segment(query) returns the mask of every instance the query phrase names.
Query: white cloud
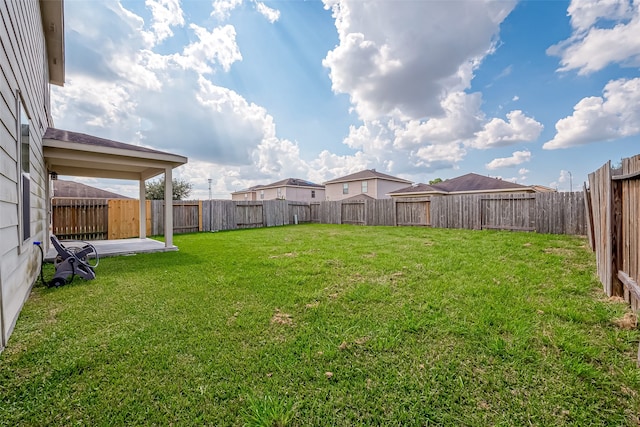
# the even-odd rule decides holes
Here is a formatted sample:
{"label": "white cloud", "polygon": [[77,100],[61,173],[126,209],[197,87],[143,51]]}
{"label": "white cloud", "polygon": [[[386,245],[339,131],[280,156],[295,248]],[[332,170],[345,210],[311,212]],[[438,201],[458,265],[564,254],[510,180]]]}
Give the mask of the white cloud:
{"label": "white cloud", "polygon": [[525,116],[523,112],[519,110],[514,110],[507,114],[508,122],[498,118],[494,118],[484,125],[484,129],[476,133],[476,138],[467,144],[471,147],[483,149],[506,146],[521,142],[528,142],[536,140],[539,136],[543,129],[543,125],[532,118]]}
{"label": "white cloud", "polygon": [[604,89],[603,97],[590,97],[584,98],[575,105],[573,114],[558,121],[555,126],[556,134],[552,140],[548,141],[543,145],[543,149],[557,149],[581,145],[593,142],[604,141],[640,134],[640,78],[627,80],[623,79],[608,82]]}
{"label": "white cloud", "polygon": [[396,126],[395,133],[394,148],[405,149],[415,147],[425,143],[436,143],[443,144],[470,139],[480,129],[484,120],[484,116],[480,109],[482,102],[482,98],[480,93],[467,94],[463,92],[452,92],[440,103],[445,113],[441,116],[430,118],[425,121],[411,120],[404,122],[404,126]]}
{"label": "white cloud", "polygon": [[327,150],[323,150],[316,159],[310,162],[312,172],[309,177],[311,181],[319,183],[342,176],[357,172],[370,167],[369,161],[361,150],[353,155],[338,155]]}
{"label": "white cloud", "polygon": [[[514,3],[473,1],[461,3],[466,13],[460,14],[461,9],[446,2],[410,2],[411,7],[402,7],[407,3],[389,2],[366,2],[346,0],[325,0],[325,6],[333,11],[340,42],[324,59],[323,65],[329,69],[334,92],[349,94],[354,110],[363,121],[363,126],[353,126],[344,142],[350,147],[362,151],[372,164],[384,165],[394,173],[410,174],[454,167],[467,155],[467,148],[493,148],[537,140],[543,128],[540,123],[518,110],[508,113],[506,119],[487,119],[482,111],[482,93],[467,93],[474,74],[485,56],[494,52],[500,23],[512,10]],[[509,75],[513,67],[506,67],[501,76]]]}
{"label": "white cloud", "polygon": [[514,102],[519,100],[519,95],[518,97],[517,95],[513,97],[512,100]]}
{"label": "white cloud", "polygon": [[513,181],[515,182],[522,183],[526,182],[528,175],[530,172],[528,169],[524,168],[520,168],[518,172],[519,177],[518,177],[517,181]]}
{"label": "white cloud", "polygon": [[[626,0],[613,0],[591,1],[573,0],[568,9],[574,31],[570,38],[556,45],[552,46],[547,50],[548,54],[560,57],[561,66],[558,71],[568,71],[577,69],[579,75],[585,75],[602,69],[613,62],[622,66],[633,67],[640,67],[640,2],[636,1],[632,3]],[[611,26],[611,20],[616,24]],[[604,25],[598,27],[599,22]]]}
{"label": "white cloud", "polygon": [[561,170],[559,176],[557,180],[550,183],[549,186],[550,187],[560,191],[574,191],[573,178],[571,172],[566,170]]}
{"label": "white cloud", "polygon": [[[530,161],[531,157],[531,152],[527,151],[517,151],[513,153],[511,157],[501,158],[497,158],[485,165],[488,170],[493,170],[501,168],[510,167],[516,166],[526,162]],[[523,175],[523,171],[529,172],[525,169],[520,169],[520,174]]]}
{"label": "white cloud", "polygon": [[151,10],[153,22],[152,27],[153,30],[152,35],[153,43],[155,44],[173,36],[172,26],[183,26],[185,22],[183,12],[180,6],[179,0],[146,0],[145,5]]}
{"label": "white cloud", "polygon": [[460,13],[460,7],[452,7],[448,2],[364,2],[357,0],[325,0],[326,7],[331,8],[336,22],[340,44],[328,53],[322,64],[329,69],[334,92],[349,94],[356,111],[363,120],[374,120],[386,115],[415,120],[442,114],[440,102],[452,89],[461,90],[469,86],[471,76],[470,69],[478,64],[480,59],[493,50],[495,37],[502,21],[514,7],[515,2],[470,1],[463,4],[465,13]]}
{"label": "white cloud", "polygon": [[243,0],[214,0],[212,5],[213,9],[210,15],[222,21],[229,18],[231,12],[236,8],[242,4]]}
{"label": "white cloud", "polygon": [[569,181],[570,177],[570,172],[565,170],[561,170],[560,173],[558,180],[559,183],[564,183]]}
{"label": "white cloud", "polygon": [[[242,5],[244,0],[214,0],[212,5],[213,9],[210,15],[220,21],[226,21],[230,16],[232,11]],[[280,11],[272,8],[260,1],[256,0],[251,0],[255,5],[256,10],[271,23],[278,21],[280,17]]]}
{"label": "white cloud", "polygon": [[210,31],[195,24],[190,24],[190,27],[195,33],[198,38],[197,42],[192,43],[185,47],[182,54],[173,54],[172,59],[181,66],[186,69],[191,69],[200,74],[209,73],[213,72],[212,64],[217,63],[222,66],[223,70],[228,72],[231,66],[234,62],[242,60],[242,56],[236,43],[235,39],[236,35],[235,29],[232,25],[227,25],[223,27],[217,27]]}
{"label": "white cloud", "polygon": [[267,6],[262,2],[256,0],[256,7],[257,11],[265,17],[271,23],[277,22],[280,16],[280,11],[274,9]]}
{"label": "white cloud", "polygon": [[571,19],[571,25],[577,31],[586,31],[597,22],[602,19],[617,20],[629,17],[631,10],[629,0],[573,0],[569,6],[567,12]]}

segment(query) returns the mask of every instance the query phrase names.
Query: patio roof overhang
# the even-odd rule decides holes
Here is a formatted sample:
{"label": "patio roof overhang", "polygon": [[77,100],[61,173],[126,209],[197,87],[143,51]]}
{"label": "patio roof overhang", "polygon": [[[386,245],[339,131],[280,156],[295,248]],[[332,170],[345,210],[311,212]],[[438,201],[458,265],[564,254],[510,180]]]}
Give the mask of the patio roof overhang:
{"label": "patio roof overhang", "polygon": [[49,171],[61,175],[136,180],[146,180],[164,173],[168,168],[172,169],[187,163],[188,159],[182,156],[96,137],[79,133],[49,128],[43,137],[43,147],[45,162]]}

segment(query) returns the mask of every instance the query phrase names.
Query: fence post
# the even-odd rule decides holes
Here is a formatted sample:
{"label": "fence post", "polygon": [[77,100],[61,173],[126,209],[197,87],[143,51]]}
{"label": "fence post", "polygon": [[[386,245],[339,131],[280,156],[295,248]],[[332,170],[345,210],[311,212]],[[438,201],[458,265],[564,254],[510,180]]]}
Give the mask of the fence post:
{"label": "fence post", "polygon": [[611,260],[612,268],[611,266],[612,294],[615,296],[624,296],[622,284],[618,277],[618,271],[622,270],[622,256],[623,252],[622,243],[622,201],[621,197],[622,185],[621,181],[611,180],[612,215],[611,232],[611,247],[612,253]]}
{"label": "fence post", "polygon": [[592,206],[591,191],[587,188],[586,181],[583,185],[584,198],[586,221],[586,232],[589,242],[592,251],[595,251],[594,230],[594,224],[592,212]]}

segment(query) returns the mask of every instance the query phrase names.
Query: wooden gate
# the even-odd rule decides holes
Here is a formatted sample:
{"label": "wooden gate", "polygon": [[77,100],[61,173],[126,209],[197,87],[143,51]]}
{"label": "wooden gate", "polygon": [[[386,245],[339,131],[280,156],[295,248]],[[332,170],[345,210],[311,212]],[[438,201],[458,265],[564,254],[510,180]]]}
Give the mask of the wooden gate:
{"label": "wooden gate", "polygon": [[237,202],[235,211],[236,223],[237,228],[251,228],[262,227],[264,226],[263,213],[263,204],[254,202]]}
{"label": "wooden gate", "polygon": [[178,234],[181,233],[186,233],[197,232],[202,229],[202,209],[201,202],[197,201],[181,201],[173,200],[173,225],[174,233]]}
{"label": "wooden gate", "polygon": [[341,208],[341,220],[342,224],[366,225],[365,210],[365,201],[342,201]]}
{"label": "wooden gate", "polygon": [[408,199],[406,200],[398,199],[395,204],[396,212],[396,221],[398,226],[431,226],[430,213],[430,200]]}

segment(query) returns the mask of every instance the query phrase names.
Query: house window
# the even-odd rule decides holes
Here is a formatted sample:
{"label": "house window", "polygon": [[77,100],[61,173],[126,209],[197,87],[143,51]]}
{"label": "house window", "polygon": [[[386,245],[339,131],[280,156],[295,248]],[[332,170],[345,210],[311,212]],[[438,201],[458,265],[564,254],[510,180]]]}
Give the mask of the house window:
{"label": "house window", "polygon": [[315,190],[311,190],[311,198],[315,198]]}
{"label": "house window", "polygon": [[366,181],[362,181],[361,186],[361,192],[363,193],[367,193],[368,191],[368,182]]}
{"label": "house window", "polygon": [[20,228],[22,243],[31,237],[31,207],[30,198],[31,194],[30,183],[31,183],[30,176],[30,119],[23,104],[20,94],[18,93],[20,112],[18,119],[18,131],[20,148],[18,153],[20,166],[20,180],[19,184],[20,194],[19,202],[20,220]]}
{"label": "house window", "polygon": [[264,199],[264,190],[261,190],[260,193],[260,198],[263,199]]}
{"label": "house window", "polygon": [[279,188],[277,190],[277,196],[276,196],[278,199],[282,199],[282,190],[283,189]]}
{"label": "house window", "polygon": [[248,194],[246,192],[244,195],[244,199],[247,199],[248,198]]}
{"label": "house window", "polygon": [[348,183],[344,183],[343,186],[343,194],[349,194],[349,185]]}

